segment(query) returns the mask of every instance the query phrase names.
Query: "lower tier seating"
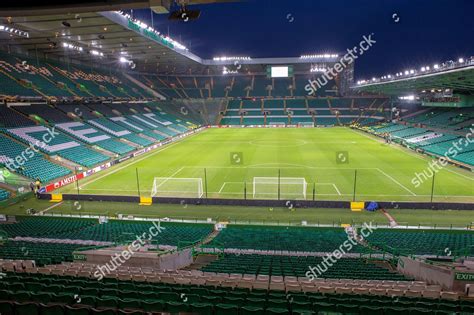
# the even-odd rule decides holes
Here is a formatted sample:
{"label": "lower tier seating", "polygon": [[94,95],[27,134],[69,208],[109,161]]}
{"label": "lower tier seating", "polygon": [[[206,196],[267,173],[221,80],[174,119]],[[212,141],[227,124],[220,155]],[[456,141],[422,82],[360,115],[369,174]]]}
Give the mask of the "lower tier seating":
{"label": "lower tier seating", "polygon": [[36,266],[40,266],[52,264],[58,264],[69,261],[73,261],[72,252],[80,248],[84,248],[84,245],[72,244],[51,243],[39,242],[8,241],[7,241],[0,246],[0,259],[7,259],[32,260],[36,261]]}
{"label": "lower tier seating", "polygon": [[[19,217],[16,224],[0,225],[0,231],[5,231],[9,237],[43,237],[63,239],[89,240],[115,242],[131,241],[135,240],[137,235],[141,235],[145,232],[148,232],[153,225],[151,222],[130,222],[118,220],[112,220],[105,224],[98,224],[97,220],[87,219],[55,218]],[[163,245],[169,245],[176,246],[181,242],[195,242],[205,237],[211,233],[213,229],[213,224],[189,224],[181,223],[161,222],[159,225],[165,229],[153,238],[153,243]]]}
{"label": "lower tier seating", "polygon": [[[243,226],[236,225],[232,225],[221,231],[217,237],[213,239],[209,246],[217,246],[222,245],[226,248],[245,249],[268,250],[308,251],[315,252],[332,252],[348,239],[348,237],[343,228],[308,228],[292,227],[291,229],[284,227]],[[351,252],[363,252],[366,250],[363,246],[355,245]]]}
{"label": "lower tier seating", "polygon": [[[53,163],[45,159],[41,153],[35,153],[32,157],[26,150],[29,148],[5,136],[0,134],[0,164],[7,166],[8,159],[15,161],[19,157],[21,157],[21,164],[16,162],[16,163],[10,166],[15,172],[32,179],[36,179],[38,178],[43,182],[48,182],[54,179],[65,176],[71,173],[71,171],[64,167]],[[35,152],[30,149],[33,154]]]}
{"label": "lower tier seating", "polygon": [[190,313],[206,315],[287,314],[329,314],[333,315],[354,314],[374,315],[379,314],[472,314],[474,310],[474,301],[454,301],[435,299],[405,297],[373,296],[346,294],[333,294],[313,292],[292,292],[265,290],[255,290],[222,287],[186,285],[124,281],[106,277],[103,281],[87,278],[23,273],[19,274],[6,273],[0,280],[0,312],[4,315],[33,315],[46,314],[50,315],[75,314],[144,314],[165,312],[174,314],[181,313]]}

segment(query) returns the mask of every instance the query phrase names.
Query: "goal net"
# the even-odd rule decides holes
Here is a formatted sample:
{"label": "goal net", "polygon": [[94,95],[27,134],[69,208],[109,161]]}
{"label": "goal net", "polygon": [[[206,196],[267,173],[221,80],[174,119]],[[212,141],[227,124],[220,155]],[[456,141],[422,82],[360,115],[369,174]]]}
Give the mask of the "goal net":
{"label": "goal net", "polygon": [[253,177],[253,199],[277,199],[279,194],[280,199],[306,199],[307,183],[305,178],[277,177]]}
{"label": "goal net", "polygon": [[173,197],[196,198],[201,198],[203,195],[203,187],[202,178],[179,178],[159,177],[155,177],[153,183],[151,194],[152,197]]}

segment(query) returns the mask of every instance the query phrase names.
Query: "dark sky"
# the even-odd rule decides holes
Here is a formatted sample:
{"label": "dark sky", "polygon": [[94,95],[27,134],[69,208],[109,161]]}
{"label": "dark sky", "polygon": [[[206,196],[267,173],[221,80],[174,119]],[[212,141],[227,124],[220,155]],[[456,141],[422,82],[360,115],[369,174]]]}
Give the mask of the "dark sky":
{"label": "dark sky", "polygon": [[[194,53],[203,58],[225,55],[260,57],[298,57],[303,54],[331,52],[342,52],[358,44],[364,35],[374,33],[373,37],[377,42],[371,49],[356,61],[355,72],[355,79],[368,78],[419,67],[462,57],[474,56],[474,0],[250,0],[250,1],[199,6],[202,11],[200,18],[196,21],[169,22],[165,16],[154,15],[154,27],[165,35],[169,30],[170,36],[184,43]],[[150,12],[134,11],[136,17],[150,20]]]}

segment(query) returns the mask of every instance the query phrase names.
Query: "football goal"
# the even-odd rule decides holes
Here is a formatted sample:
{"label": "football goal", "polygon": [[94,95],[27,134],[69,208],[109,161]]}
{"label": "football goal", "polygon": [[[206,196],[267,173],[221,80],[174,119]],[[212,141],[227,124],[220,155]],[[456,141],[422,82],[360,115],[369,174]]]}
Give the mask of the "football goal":
{"label": "football goal", "polygon": [[279,195],[281,199],[306,199],[307,185],[305,178],[280,177],[253,177],[253,199],[277,199]]}
{"label": "football goal", "polygon": [[201,198],[203,195],[203,183],[202,178],[181,178],[159,177],[155,177],[153,183],[151,194],[152,197],[173,197],[196,198]]}

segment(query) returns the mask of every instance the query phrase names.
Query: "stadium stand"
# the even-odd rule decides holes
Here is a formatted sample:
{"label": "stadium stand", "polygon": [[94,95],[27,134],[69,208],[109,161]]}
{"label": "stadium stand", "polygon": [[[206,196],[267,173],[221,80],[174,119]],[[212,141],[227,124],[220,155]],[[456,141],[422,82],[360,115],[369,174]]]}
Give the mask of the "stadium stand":
{"label": "stadium stand", "polygon": [[[305,277],[308,270],[308,266],[313,266],[322,265],[323,257],[311,256],[283,256],[261,255],[246,255],[226,254],[224,258],[214,261],[200,270],[207,272],[226,273],[232,274],[236,273],[243,274],[254,274],[274,276],[278,276]],[[324,278],[382,280],[402,281],[407,280],[404,276],[387,270],[372,263],[367,263],[364,259],[356,258],[341,258],[333,267],[328,269],[324,274]]]}
{"label": "stadium stand", "polygon": [[[320,252],[331,251],[336,248],[348,238],[343,228],[336,229],[328,228],[292,228],[292,229],[273,227],[265,227],[239,226],[233,225],[222,231],[209,245],[221,244],[226,248],[246,249],[269,250],[298,251],[305,251]],[[354,251],[357,252],[364,251],[363,247],[355,246]]]}
{"label": "stadium stand", "polygon": [[10,196],[11,195],[10,192],[4,189],[0,189],[0,201],[2,201],[8,199]]}
{"label": "stadium stand", "polygon": [[379,135],[390,134],[392,138],[396,141],[402,142],[412,148],[425,152],[439,156],[446,156],[452,160],[468,165],[473,166],[474,157],[473,156],[474,147],[472,143],[463,144],[460,149],[453,150],[456,143],[460,145],[466,133],[470,131],[471,126],[458,126],[461,124],[470,122],[472,113],[467,109],[433,109],[426,113],[422,113],[399,121],[395,123],[384,123],[368,126],[366,130]]}
{"label": "stadium stand", "polygon": [[368,237],[368,242],[375,246],[384,247],[390,251],[395,251],[419,255],[445,255],[446,247],[461,253],[467,250],[466,254],[470,256],[474,254],[474,234],[462,231],[425,231],[421,233],[413,231],[397,231],[378,229]]}
{"label": "stadium stand", "polygon": [[[142,233],[149,230],[153,225],[149,222],[130,222],[118,220],[112,220],[106,224],[98,224],[97,220],[87,219],[40,218],[34,217],[18,217],[18,223],[0,226],[0,230],[4,230],[10,238],[21,237],[52,238],[62,240],[88,240],[102,242],[126,242],[135,240],[137,235],[142,235]],[[208,224],[187,224],[162,222],[161,225],[165,230],[152,240],[155,244],[176,246],[181,242],[192,242],[204,238],[212,232],[213,226]]]}
{"label": "stadium stand", "polygon": [[[28,147],[21,144],[12,139],[0,134],[0,163],[10,168],[11,170],[31,179],[35,179],[39,178],[42,182],[47,182],[71,173],[71,171],[64,167],[53,163],[47,160],[42,154],[33,152],[33,156],[30,157],[31,154],[26,155],[25,152]],[[22,161],[23,164],[15,163],[11,165],[11,161],[15,161],[16,157],[21,156],[27,156]]]}
{"label": "stadium stand", "polygon": [[0,259],[23,260],[34,260],[36,266],[41,266],[53,264],[60,264],[63,262],[73,262],[73,257],[72,253],[79,248],[83,248],[86,246],[79,244],[53,243],[41,242],[28,242],[11,240],[0,246]]}

